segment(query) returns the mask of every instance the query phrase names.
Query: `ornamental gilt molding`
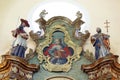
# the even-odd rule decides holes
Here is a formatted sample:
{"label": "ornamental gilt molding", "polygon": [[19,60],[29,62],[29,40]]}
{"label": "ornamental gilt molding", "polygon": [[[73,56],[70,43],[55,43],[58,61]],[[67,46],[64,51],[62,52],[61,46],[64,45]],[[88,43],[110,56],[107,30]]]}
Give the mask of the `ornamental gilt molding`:
{"label": "ornamental gilt molding", "polygon": [[68,23],[70,25],[72,25],[72,21],[68,18],[63,16],[56,16],[51,18],[47,21],[46,25],[49,26],[56,21],[59,21],[57,20],[62,21]]}
{"label": "ornamental gilt molding", "polygon": [[86,65],[82,65],[81,68],[83,71],[84,72],[88,74],[89,78],[89,80],[109,80],[107,79],[114,80],[120,80],[120,64],[118,62],[118,56],[116,55],[109,54],[111,55],[108,55],[105,57],[99,59],[93,63],[91,64]]}
{"label": "ornamental gilt molding", "polygon": [[[75,61],[79,59],[80,58],[80,54],[82,50],[82,49],[83,48],[78,45],[74,44],[74,42],[72,42],[70,37],[66,29],[60,25],[56,25],[54,26],[49,30],[51,31],[44,36],[46,36],[46,40],[44,42],[40,43],[39,44],[37,48],[36,47],[36,51],[38,54],[38,58],[40,61],[41,64],[45,59],[45,64],[43,66],[46,70],[51,71],[62,71],[67,72],[71,69],[72,61]],[[52,36],[55,31],[60,31],[64,33],[65,34],[64,37],[65,37],[64,42],[69,46],[67,47],[71,47],[74,51],[74,54],[72,56],[68,56],[67,59],[68,60],[67,63],[63,64],[64,65],[59,65],[53,64],[50,62],[50,58],[52,57],[46,56],[44,55],[43,51],[46,46],[50,46],[48,45],[51,44],[53,39],[52,40]]]}
{"label": "ornamental gilt molding", "polygon": [[[44,19],[44,18],[47,12],[47,14],[49,13],[44,10],[39,14],[43,13],[43,16],[39,16],[41,17],[37,20],[38,25],[39,23],[39,28],[44,31],[44,35],[41,36],[40,34],[41,32],[39,31],[35,33],[32,30],[30,33],[31,38],[34,40],[37,46],[36,47],[36,51],[35,51],[38,55],[39,62],[40,62],[44,69],[49,71],[52,72],[52,71],[59,72],[57,71],[67,72],[71,69],[72,65],[73,62],[78,60],[80,59],[80,55],[82,51],[82,48],[84,44],[89,37],[90,35],[89,31],[85,31],[85,34],[81,32],[79,32],[81,28],[81,25],[85,23],[85,22],[81,20],[82,16],[82,12],[81,14],[79,10],[77,13],[77,18],[73,21],[66,17],[62,16],[55,16],[47,20]],[[46,21],[45,24],[44,23],[44,21]],[[42,25],[43,23],[44,25]],[[41,29],[42,28],[44,29]]]}
{"label": "ornamental gilt molding", "polygon": [[50,77],[45,80],[75,80],[73,78],[65,76],[53,76],[55,77]]}
{"label": "ornamental gilt molding", "polygon": [[[44,35],[42,35],[41,37],[36,31],[34,34],[33,30],[29,33],[31,38],[36,42],[36,45],[40,44],[38,43],[44,40],[46,36],[45,35],[45,34],[49,32],[51,30],[48,30],[52,27],[50,26],[60,25],[64,27],[67,27],[67,31],[69,31],[69,35],[71,32],[71,37],[76,40],[77,44],[79,43],[81,47],[82,46],[83,46],[88,38],[89,38],[90,34],[88,30],[85,30],[85,33],[80,32],[81,28],[81,24],[82,26],[85,22],[82,20],[80,19],[83,17],[78,17],[73,21],[66,17],[62,16],[55,16],[51,18],[46,21],[46,24],[44,24],[45,29],[43,29],[44,31]],[[39,20],[41,21],[37,21],[42,24],[43,24],[43,21]],[[39,24],[39,26],[43,26],[41,25]],[[41,27],[40,28],[41,30]]]}
{"label": "ornamental gilt molding", "polygon": [[0,65],[0,80],[7,80],[11,79],[24,80],[32,80],[32,76],[34,72],[38,71],[39,67],[38,65],[33,64],[29,64],[26,60],[16,56],[5,55],[1,56],[3,57],[2,63]]}

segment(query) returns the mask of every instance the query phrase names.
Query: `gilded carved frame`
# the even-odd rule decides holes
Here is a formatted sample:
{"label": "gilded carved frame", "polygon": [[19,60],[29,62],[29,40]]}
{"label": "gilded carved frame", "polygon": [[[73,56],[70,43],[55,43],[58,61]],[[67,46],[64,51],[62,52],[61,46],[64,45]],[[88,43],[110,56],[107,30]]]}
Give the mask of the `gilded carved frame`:
{"label": "gilded carved frame", "polygon": [[[42,63],[44,59],[45,63],[43,65],[44,68],[49,71],[62,71],[67,72],[71,69],[72,61],[75,61],[79,59],[80,58],[80,54],[82,50],[82,47],[78,46],[80,45],[77,45],[72,41],[70,36],[68,32],[64,26],[59,25],[55,25],[48,30],[51,31],[45,34],[46,37],[44,42],[40,43],[39,44],[37,48],[36,47],[36,51],[38,54],[38,58],[40,61],[40,63]],[[53,32],[55,32],[56,31],[60,31],[64,33],[65,35],[64,41],[68,46],[69,47],[70,47],[74,50],[74,54],[72,56],[68,56],[67,59],[68,59],[67,63],[66,63],[62,65],[53,64],[49,61],[50,57],[49,56],[45,56],[43,53],[43,49],[47,46],[49,46],[49,45],[52,41],[52,36]]]}

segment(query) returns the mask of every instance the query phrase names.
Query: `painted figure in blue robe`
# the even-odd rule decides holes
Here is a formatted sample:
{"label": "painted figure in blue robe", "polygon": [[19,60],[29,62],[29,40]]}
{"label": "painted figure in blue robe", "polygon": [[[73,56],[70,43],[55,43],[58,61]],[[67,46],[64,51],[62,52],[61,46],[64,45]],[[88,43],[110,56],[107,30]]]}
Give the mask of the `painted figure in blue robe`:
{"label": "painted figure in blue robe", "polygon": [[62,44],[61,39],[55,39],[54,43],[55,42],[56,43],[51,44],[49,47],[44,53],[45,56],[50,56],[51,57],[50,62],[52,62],[54,64],[65,64],[67,61],[67,57],[72,55],[71,51],[70,50],[67,46],[68,45]]}
{"label": "painted figure in blue robe", "polygon": [[15,39],[12,45],[12,48],[11,55],[16,56],[18,56],[24,58],[25,56],[25,52],[27,48],[26,40],[28,39],[28,34],[25,32],[24,27],[29,27],[29,24],[27,20],[21,19],[20,18],[21,23],[19,27],[16,29],[12,31],[12,36],[16,38]]}
{"label": "painted figure in blue robe", "polygon": [[102,33],[101,34],[101,29],[99,28],[96,29],[97,34],[96,34],[92,36],[91,37],[91,41],[93,45],[95,48],[95,58],[97,59],[101,57],[103,57],[109,54],[110,52],[110,45],[109,38],[110,36],[106,34]]}

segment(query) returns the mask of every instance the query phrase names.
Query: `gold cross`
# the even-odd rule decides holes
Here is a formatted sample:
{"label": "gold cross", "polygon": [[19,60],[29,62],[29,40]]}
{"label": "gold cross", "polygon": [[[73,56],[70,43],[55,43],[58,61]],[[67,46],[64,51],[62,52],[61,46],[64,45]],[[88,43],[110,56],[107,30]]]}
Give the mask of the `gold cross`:
{"label": "gold cross", "polygon": [[103,24],[106,24],[105,28],[107,29],[107,34],[108,32],[108,28],[111,27],[107,25],[111,23],[110,22],[109,23],[107,19],[106,22]]}

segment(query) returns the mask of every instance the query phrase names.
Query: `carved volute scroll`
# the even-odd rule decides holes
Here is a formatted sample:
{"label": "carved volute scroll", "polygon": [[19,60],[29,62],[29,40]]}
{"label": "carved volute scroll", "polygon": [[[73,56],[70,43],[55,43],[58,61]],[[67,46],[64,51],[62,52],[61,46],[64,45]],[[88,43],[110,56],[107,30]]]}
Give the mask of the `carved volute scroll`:
{"label": "carved volute scroll", "polygon": [[34,72],[38,71],[39,67],[38,65],[32,64],[28,64],[25,59],[19,58],[21,57],[7,55],[3,55],[3,59],[1,64],[0,65],[0,80],[32,80],[32,76]]}
{"label": "carved volute scroll", "polygon": [[82,65],[81,69],[86,73],[88,74],[89,78],[89,80],[120,80],[120,64],[118,62],[118,56],[116,55],[112,55],[112,54],[105,57],[101,58],[98,59],[98,60],[91,64],[87,65]]}

